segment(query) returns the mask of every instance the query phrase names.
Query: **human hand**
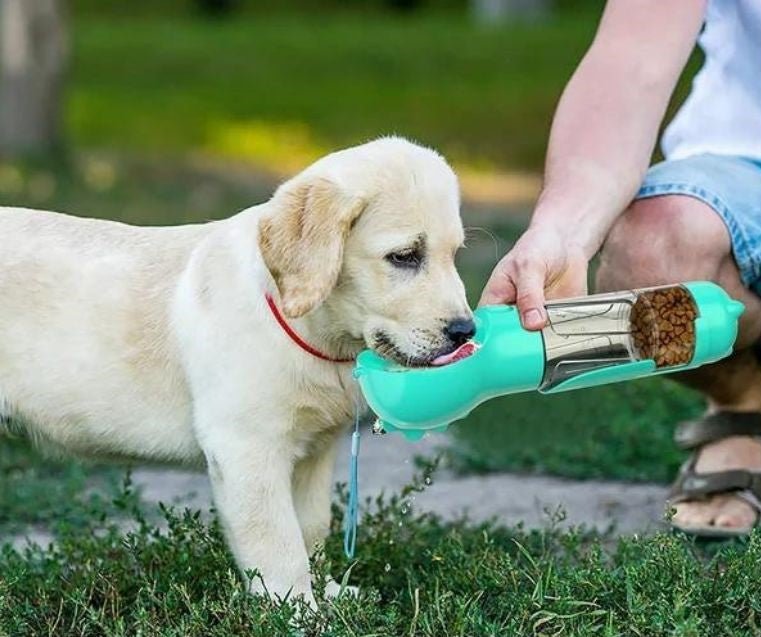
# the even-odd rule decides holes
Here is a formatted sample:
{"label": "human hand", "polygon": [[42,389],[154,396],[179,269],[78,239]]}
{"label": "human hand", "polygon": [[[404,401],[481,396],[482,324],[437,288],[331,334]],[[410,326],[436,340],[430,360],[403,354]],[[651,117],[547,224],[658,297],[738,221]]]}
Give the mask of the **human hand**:
{"label": "human hand", "polygon": [[528,229],[495,267],[482,293],[479,305],[517,304],[524,329],[539,330],[545,326],[547,319],[544,299],[582,296],[587,293],[587,274],[589,258],[581,247],[569,241],[568,233],[549,225],[538,225]]}

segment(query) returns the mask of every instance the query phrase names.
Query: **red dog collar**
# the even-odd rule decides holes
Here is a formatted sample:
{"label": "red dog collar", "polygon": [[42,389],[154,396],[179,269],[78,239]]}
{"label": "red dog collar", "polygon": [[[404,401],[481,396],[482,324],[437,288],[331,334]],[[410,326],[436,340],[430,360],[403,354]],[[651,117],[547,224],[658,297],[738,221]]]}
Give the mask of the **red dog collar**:
{"label": "red dog collar", "polygon": [[355,360],[352,358],[334,358],[324,353],[313,347],[301,338],[291,327],[286,321],[270,294],[266,292],[265,296],[268,306],[274,317],[282,329],[295,344],[303,350],[315,357],[328,362],[339,363],[349,363]]}

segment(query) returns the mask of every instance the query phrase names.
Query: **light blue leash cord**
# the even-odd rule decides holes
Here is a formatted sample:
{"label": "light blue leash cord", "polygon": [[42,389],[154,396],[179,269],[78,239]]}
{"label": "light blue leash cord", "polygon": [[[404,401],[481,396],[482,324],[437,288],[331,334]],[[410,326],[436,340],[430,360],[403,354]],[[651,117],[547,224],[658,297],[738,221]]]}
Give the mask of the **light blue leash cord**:
{"label": "light blue leash cord", "polygon": [[348,499],[343,523],[344,531],[344,553],[348,559],[353,559],[355,553],[358,522],[359,497],[358,490],[358,459],[360,446],[359,415],[359,405],[355,405],[354,429],[351,440],[351,450],[349,474],[348,495]]}

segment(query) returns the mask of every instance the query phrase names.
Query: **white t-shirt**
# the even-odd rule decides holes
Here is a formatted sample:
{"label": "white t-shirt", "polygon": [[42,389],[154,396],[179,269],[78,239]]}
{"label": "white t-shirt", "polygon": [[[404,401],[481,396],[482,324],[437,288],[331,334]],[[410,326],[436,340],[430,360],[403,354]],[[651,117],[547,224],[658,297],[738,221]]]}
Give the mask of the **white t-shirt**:
{"label": "white t-shirt", "polygon": [[698,41],[705,54],[705,63],[694,79],[691,93],[663,135],[662,148],[667,159],[678,159],[701,153],[732,155],[761,159],[761,0],[710,0],[707,9],[704,29]]}

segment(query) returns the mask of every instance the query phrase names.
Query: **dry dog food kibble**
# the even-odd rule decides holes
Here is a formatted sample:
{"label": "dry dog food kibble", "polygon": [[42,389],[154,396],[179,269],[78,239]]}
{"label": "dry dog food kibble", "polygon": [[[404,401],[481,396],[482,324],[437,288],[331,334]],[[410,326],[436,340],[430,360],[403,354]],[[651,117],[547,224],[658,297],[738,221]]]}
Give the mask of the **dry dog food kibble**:
{"label": "dry dog food kibble", "polygon": [[634,343],[641,359],[653,359],[658,367],[687,364],[691,361],[695,346],[695,332],[694,321],[697,316],[697,308],[689,292],[680,286],[642,292],[632,308],[631,317],[631,327]]}

